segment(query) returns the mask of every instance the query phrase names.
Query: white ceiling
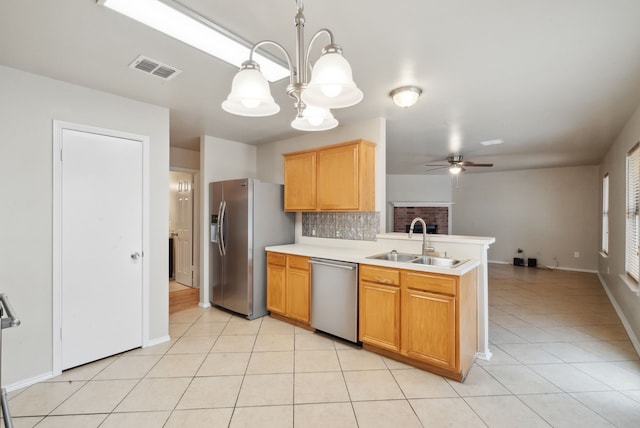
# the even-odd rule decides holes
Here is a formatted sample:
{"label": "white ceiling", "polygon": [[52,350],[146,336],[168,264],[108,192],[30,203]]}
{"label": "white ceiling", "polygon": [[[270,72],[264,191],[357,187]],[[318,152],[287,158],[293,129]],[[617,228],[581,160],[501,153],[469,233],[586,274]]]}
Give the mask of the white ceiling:
{"label": "white ceiling", "polygon": [[[307,43],[319,28],[330,28],[352,66],[355,80],[364,93],[364,100],[354,107],[332,111],[342,125],[382,116],[387,119],[387,172],[420,175],[428,169],[425,165],[459,151],[470,161],[495,163],[491,171],[597,164],[640,102],[640,0],[447,0],[407,0],[396,2],[377,0],[306,0],[305,5]],[[197,150],[200,135],[206,134],[249,144],[260,144],[301,134],[288,126],[294,116],[292,104],[285,94],[286,79],[272,85],[272,94],[281,107],[280,114],[266,118],[244,118],[228,114],[219,107],[229,92],[235,68],[101,6],[93,0],[0,1],[0,64],[166,107],[171,111],[171,146]],[[268,38],[282,43],[293,55],[295,0],[179,0],[183,4],[253,43]],[[141,54],[182,69],[182,74],[170,81],[164,81],[128,68],[128,64]],[[387,94],[392,88],[413,83],[425,89],[416,106],[404,111],[394,106]],[[478,143],[498,138],[506,141],[503,145],[486,147]]]}

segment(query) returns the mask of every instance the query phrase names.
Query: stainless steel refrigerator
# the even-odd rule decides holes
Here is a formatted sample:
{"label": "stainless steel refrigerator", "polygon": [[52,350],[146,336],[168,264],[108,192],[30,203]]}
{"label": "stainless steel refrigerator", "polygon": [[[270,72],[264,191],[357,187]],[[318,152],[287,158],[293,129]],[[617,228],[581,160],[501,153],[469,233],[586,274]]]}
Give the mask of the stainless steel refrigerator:
{"label": "stainless steel refrigerator", "polygon": [[209,188],[210,210],[210,300],[213,305],[222,307],[252,319],[266,315],[266,246],[293,243],[295,214],[283,212],[283,186],[278,184],[265,183],[255,179],[238,179],[211,183]]}

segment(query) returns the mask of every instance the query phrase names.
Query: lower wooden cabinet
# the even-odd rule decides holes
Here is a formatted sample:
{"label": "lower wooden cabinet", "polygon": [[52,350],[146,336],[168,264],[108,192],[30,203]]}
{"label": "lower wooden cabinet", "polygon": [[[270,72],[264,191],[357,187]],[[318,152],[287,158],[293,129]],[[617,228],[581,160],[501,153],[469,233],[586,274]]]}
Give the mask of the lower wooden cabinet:
{"label": "lower wooden cabinet", "polygon": [[463,380],[473,363],[477,349],[477,269],[473,270],[462,276],[444,275],[366,265],[360,265],[360,339],[366,348],[457,380]]}
{"label": "lower wooden cabinet", "polygon": [[267,309],[273,312],[284,314],[286,313],[286,255],[282,254],[269,252],[267,255]]}
{"label": "lower wooden cabinet", "polygon": [[267,252],[267,308],[273,314],[277,314],[305,325],[310,324],[310,281],[309,258],[301,256],[280,254],[282,253]]}
{"label": "lower wooden cabinet", "polygon": [[452,370],[456,370],[456,303],[454,297],[425,292],[420,290],[404,289],[402,295],[402,335],[403,339],[401,353],[415,359],[431,364],[437,365]]}
{"label": "lower wooden cabinet", "polygon": [[363,280],[360,284],[359,296],[360,302],[360,324],[359,335],[362,342],[372,344],[381,348],[396,351],[400,350],[400,287],[374,283]]}
{"label": "lower wooden cabinet", "polygon": [[[310,322],[310,273],[308,265],[308,258],[296,256],[288,256],[288,263],[286,275],[287,301],[287,309],[286,316],[307,324]],[[297,267],[303,263],[307,264],[305,269]],[[292,263],[292,259],[297,261]]]}

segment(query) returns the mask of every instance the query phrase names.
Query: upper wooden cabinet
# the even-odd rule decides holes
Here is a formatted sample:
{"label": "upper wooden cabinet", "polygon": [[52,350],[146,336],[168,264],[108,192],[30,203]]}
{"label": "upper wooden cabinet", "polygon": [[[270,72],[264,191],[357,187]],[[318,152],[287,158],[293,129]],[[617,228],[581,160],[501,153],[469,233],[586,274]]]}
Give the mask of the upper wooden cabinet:
{"label": "upper wooden cabinet", "polygon": [[349,142],[303,151],[285,154],[284,167],[284,175],[285,211],[375,211],[375,144],[365,140],[356,140]]}
{"label": "upper wooden cabinet", "polygon": [[306,152],[302,153],[285,155],[284,164],[284,180],[285,182],[284,203],[286,211],[307,211],[316,209],[316,152]]}

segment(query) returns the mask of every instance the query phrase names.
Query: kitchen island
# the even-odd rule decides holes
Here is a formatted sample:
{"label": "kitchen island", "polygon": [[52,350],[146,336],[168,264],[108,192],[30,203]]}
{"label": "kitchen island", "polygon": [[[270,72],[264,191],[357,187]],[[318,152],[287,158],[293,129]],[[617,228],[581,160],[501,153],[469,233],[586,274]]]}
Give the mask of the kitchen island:
{"label": "kitchen island", "polygon": [[[268,275],[271,280],[285,285],[287,272],[285,260],[287,256],[307,258],[322,258],[360,264],[359,298],[360,302],[360,338],[365,348],[462,381],[474,357],[490,359],[487,332],[487,264],[486,251],[495,238],[469,237],[445,235],[428,235],[428,241],[436,254],[464,261],[452,267],[447,267],[376,259],[371,256],[396,250],[400,253],[422,254],[422,237],[416,235],[411,239],[404,233],[379,234],[377,241],[354,241],[301,237],[298,243],[265,248],[274,260],[282,260],[281,266],[273,265],[274,271]],[[294,318],[304,324],[309,322],[309,311],[300,309],[309,298],[309,290],[298,287],[290,301],[297,302],[297,308],[293,308]],[[425,333],[420,326],[427,323],[443,332],[437,335],[437,343],[422,347],[421,335]],[[304,273],[297,258],[296,274]],[[284,287],[279,295],[281,301],[285,298]],[[423,316],[427,313],[434,315],[428,319]]]}

